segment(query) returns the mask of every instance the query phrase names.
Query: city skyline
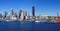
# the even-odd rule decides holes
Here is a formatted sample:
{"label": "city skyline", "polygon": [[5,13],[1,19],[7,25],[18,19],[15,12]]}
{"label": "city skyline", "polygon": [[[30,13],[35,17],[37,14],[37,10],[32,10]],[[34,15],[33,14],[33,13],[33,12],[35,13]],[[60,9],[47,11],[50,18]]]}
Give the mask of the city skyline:
{"label": "city skyline", "polygon": [[32,14],[31,10],[32,12],[32,6],[35,6],[35,14],[37,15],[41,14],[45,14],[51,16],[56,16],[57,14],[57,10],[60,14],[59,10],[60,12],[60,3],[59,5],[60,1],[59,3],[60,0],[0,0],[0,13],[2,13],[2,10],[5,10],[10,13],[11,8],[13,8],[14,13],[15,12],[20,12],[18,11],[23,10],[31,13],[29,14]]}

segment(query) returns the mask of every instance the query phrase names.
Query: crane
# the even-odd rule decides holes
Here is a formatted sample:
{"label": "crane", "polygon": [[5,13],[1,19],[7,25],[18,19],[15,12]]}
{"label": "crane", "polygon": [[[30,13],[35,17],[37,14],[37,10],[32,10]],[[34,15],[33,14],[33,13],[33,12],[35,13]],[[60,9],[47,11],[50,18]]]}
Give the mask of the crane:
{"label": "crane", "polygon": [[57,23],[60,23],[60,17],[58,11],[57,14]]}

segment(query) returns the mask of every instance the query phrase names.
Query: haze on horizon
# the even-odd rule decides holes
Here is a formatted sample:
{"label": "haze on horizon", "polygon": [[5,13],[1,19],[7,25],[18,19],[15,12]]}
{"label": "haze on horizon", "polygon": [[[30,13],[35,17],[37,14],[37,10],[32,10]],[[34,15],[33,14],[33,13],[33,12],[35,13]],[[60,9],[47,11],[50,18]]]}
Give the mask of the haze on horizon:
{"label": "haze on horizon", "polygon": [[60,12],[60,0],[0,0],[0,13],[2,13],[2,10],[6,10],[9,14],[11,10],[12,7],[15,13],[16,11],[17,13],[21,10],[26,10],[24,11],[30,12],[31,15],[32,7],[33,6],[35,6],[35,13],[36,15],[41,14],[45,14],[51,16],[56,16],[57,12],[59,12],[60,14],[59,10]]}

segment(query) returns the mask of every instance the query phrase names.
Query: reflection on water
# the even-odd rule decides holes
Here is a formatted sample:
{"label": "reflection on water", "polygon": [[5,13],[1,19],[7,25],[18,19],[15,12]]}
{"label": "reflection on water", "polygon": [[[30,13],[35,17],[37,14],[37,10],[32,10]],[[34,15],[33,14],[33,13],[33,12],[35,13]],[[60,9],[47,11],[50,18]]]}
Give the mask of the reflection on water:
{"label": "reflection on water", "polygon": [[39,23],[35,22],[28,22],[24,21],[22,22],[0,22],[0,31],[60,31],[60,24],[53,23],[43,22],[37,22]]}

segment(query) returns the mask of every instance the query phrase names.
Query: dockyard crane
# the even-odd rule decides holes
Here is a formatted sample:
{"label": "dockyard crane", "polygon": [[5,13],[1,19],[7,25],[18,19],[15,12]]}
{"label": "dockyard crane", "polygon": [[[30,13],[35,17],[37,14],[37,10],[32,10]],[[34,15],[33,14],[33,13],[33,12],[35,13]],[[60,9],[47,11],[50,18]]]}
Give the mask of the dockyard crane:
{"label": "dockyard crane", "polygon": [[57,23],[60,23],[60,17],[58,11],[57,14]]}

